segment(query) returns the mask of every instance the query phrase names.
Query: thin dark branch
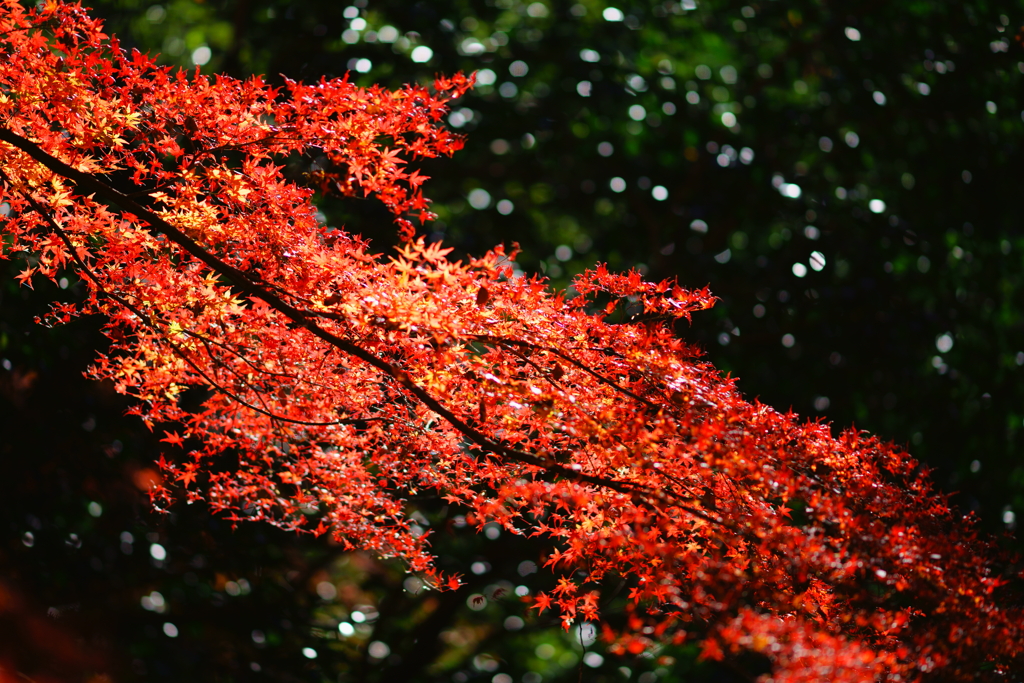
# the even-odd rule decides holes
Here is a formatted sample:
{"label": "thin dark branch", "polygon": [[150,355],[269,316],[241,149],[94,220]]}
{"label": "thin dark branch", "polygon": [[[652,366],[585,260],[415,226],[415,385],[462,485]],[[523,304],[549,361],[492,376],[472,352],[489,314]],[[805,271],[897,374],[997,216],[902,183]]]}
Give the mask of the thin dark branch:
{"label": "thin dark branch", "polygon": [[[94,283],[99,293],[110,298],[135,315],[141,323],[157,332],[162,331],[149,321],[142,311],[123,298],[106,290],[98,278],[78,254],[74,245],[68,236],[30,193],[19,189],[22,195],[62,241],[83,273]],[[169,340],[163,339],[175,353],[209,384],[243,406],[278,421],[288,422],[305,426],[328,426],[350,424],[355,424],[368,420],[351,418],[328,422],[312,422],[283,417],[250,404],[224,387],[206,373],[174,343]],[[10,186],[15,187],[6,172],[0,167],[0,178]],[[367,418],[371,420],[378,418]]]}
{"label": "thin dark branch", "polygon": [[475,338],[482,341],[508,346],[515,346],[548,352],[592,376],[599,381],[609,386],[652,409],[657,410],[659,406],[627,389],[614,381],[604,376],[556,348],[543,346],[524,341],[486,335],[476,335]]}

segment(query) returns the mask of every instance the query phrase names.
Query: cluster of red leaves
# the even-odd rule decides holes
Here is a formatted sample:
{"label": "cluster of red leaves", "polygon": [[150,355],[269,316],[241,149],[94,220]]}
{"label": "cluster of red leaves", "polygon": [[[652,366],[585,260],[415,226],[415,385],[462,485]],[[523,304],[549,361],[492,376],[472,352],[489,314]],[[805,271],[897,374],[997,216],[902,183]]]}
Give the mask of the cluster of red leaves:
{"label": "cluster of red leaves", "polygon": [[[418,173],[405,171],[406,160],[451,153],[462,143],[439,125],[447,102],[470,86],[462,76],[396,92],[357,88],[343,79],[272,89],[259,82],[172,72],[138,54],[126,55],[77,6],[50,3],[29,11],[13,0],[0,0],[0,180],[6,216],[0,224],[5,254],[22,253],[31,263],[20,280],[75,270],[90,287],[84,311],[106,315],[112,346],[90,371],[137,399],[136,411],[149,425],[178,425],[164,439],[178,455],[160,465],[190,500],[202,499],[232,517],[332,535],[345,545],[400,558],[441,588],[460,583],[435,571],[426,538],[405,515],[407,497],[428,490],[515,534],[549,537],[555,547],[546,564],[563,576],[554,591],[536,596],[536,609],[557,609],[565,622],[598,619],[602,587],[612,578],[630,587],[627,626],[606,634],[614,649],[638,652],[662,642],[698,639],[710,659],[753,650],[772,662],[774,681],[1006,678],[1024,665],[1024,615],[997,548],[950,508],[907,453],[854,430],[833,438],[828,427],[749,401],[673,332],[672,322],[713,304],[711,295],[596,269],[576,279],[574,297],[551,293],[540,280],[513,276],[512,256],[499,249],[466,263],[449,261],[445,249],[414,240],[407,222],[403,247],[387,260],[371,254],[356,236],[317,223],[312,189],[376,195],[398,216],[427,216]],[[301,182],[285,177],[282,162],[298,154],[314,168]],[[181,396],[193,386],[207,390],[201,407],[186,411]],[[620,305],[637,314],[631,323],[609,324],[605,316]],[[54,322],[81,311],[59,303]],[[157,488],[156,503],[169,503],[171,490]]]}

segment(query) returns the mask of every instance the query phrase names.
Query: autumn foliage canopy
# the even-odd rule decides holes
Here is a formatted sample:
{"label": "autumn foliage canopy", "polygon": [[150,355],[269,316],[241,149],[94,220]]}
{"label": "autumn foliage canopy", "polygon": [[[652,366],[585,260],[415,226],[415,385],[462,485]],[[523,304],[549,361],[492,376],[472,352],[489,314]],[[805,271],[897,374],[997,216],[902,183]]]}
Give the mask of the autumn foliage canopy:
{"label": "autumn foliage canopy", "polygon": [[[431,493],[513,533],[550,539],[548,566],[559,578],[555,590],[534,595],[532,609],[559,613],[563,622],[600,621],[604,586],[625,581],[630,604],[625,626],[603,632],[612,650],[639,652],[659,642],[700,641],[706,658],[723,659],[751,650],[770,661],[774,681],[1004,680],[1024,667],[1024,614],[1007,559],[933,489],[921,467],[902,450],[852,429],[834,437],[829,427],[749,401],[677,334],[677,322],[714,303],[711,294],[596,268],[577,277],[570,295],[513,272],[515,253],[499,248],[471,261],[450,261],[446,249],[416,238],[415,222],[432,218],[413,161],[454,153],[464,142],[441,126],[448,103],[472,85],[461,75],[395,91],[358,88],[344,79],[271,88],[262,82],[173,71],[136,52],[128,54],[77,6],[50,2],[29,10],[13,0],[0,2],[0,180],[3,257],[24,259],[23,283],[75,273],[89,290],[82,305],[55,303],[47,323],[59,323],[81,313],[102,314],[111,343],[89,372],[136,399],[134,412],[166,436],[165,485],[152,493],[161,508],[180,496],[203,501],[234,520],[264,520],[400,559],[437,589],[457,589],[460,579],[435,570],[427,535],[406,516],[408,496]],[[388,256],[375,255],[356,234],[323,226],[312,201],[317,192],[379,199],[396,216],[401,246]],[[199,407],[181,399],[196,387],[206,391]]]}

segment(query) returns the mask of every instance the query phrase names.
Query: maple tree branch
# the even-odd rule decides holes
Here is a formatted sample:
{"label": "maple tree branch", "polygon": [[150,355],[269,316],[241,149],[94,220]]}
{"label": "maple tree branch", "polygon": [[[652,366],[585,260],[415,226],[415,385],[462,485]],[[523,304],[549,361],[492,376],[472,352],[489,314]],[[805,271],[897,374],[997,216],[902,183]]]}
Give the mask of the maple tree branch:
{"label": "maple tree branch", "polygon": [[145,314],[132,304],[116,294],[109,293],[89,267],[78,254],[77,249],[66,234],[31,194],[19,186],[15,185],[4,169],[0,166],[0,178],[9,186],[17,189],[30,205],[43,219],[49,225],[51,229],[62,241],[75,261],[86,275],[96,286],[99,292],[111,298],[138,317],[145,324]]}
{"label": "maple tree branch", "polygon": [[[571,480],[588,483],[635,496],[645,494],[661,502],[668,497],[664,491],[654,491],[644,486],[584,473],[561,465],[543,456],[514,449],[495,442],[456,416],[425,390],[414,383],[406,372],[374,356],[360,347],[339,338],[305,319],[299,310],[297,318],[282,310],[286,316],[312,331],[317,330],[323,333],[322,339],[344,351],[351,347],[359,351],[356,357],[372,359],[372,365],[381,369],[414,395],[425,405],[442,417],[464,435],[485,449]],[[66,245],[75,260],[101,293],[110,297],[137,316],[144,324],[160,332],[146,317],[142,311],[116,294],[108,292],[88,266],[79,256],[69,237],[31,195],[18,189],[34,209],[39,213]],[[172,342],[165,339],[175,353],[212,386],[243,406],[273,419],[308,426],[326,426],[359,422],[356,418],[328,423],[314,423],[285,418],[250,404],[226,389],[210,377]],[[730,528],[724,519],[711,516],[701,510],[680,502],[678,494],[671,494],[676,499],[675,506],[687,513],[713,524]],[[269,304],[274,305],[266,296],[277,299],[274,295],[250,283],[256,295]],[[216,263],[221,262],[196,244],[196,248]],[[155,219],[172,231],[179,231],[155,215]],[[658,503],[645,500],[650,508],[659,512]],[[94,181],[116,195],[122,194],[115,189]],[[3,180],[13,186],[8,175],[0,169]],[[291,308],[288,304],[278,300],[283,307]],[[189,238],[181,234],[182,239],[191,242]],[[5,131],[0,127],[0,140]],[[223,264],[226,269],[233,269],[229,264]],[[567,362],[579,363],[567,358]],[[216,266],[210,267],[220,273]]]}
{"label": "maple tree branch", "polygon": [[511,348],[508,350],[522,362],[531,367],[541,376],[547,381],[556,387],[564,391],[564,388],[561,382],[557,379],[551,377],[551,372],[542,368],[525,354],[515,348]]}
{"label": "maple tree branch", "polygon": [[[326,422],[305,421],[282,416],[273,412],[268,408],[261,408],[250,403],[226,388],[201,369],[184,354],[178,348],[173,342],[168,341],[174,351],[206,381],[213,387],[241,405],[274,420],[305,426],[332,426],[357,424],[361,422],[378,419],[379,418],[348,418]],[[207,355],[214,364],[230,371],[234,374],[259,396],[258,392],[235,370],[215,357],[207,351]],[[207,339],[183,329],[183,333],[196,337],[206,345]]]}
{"label": "maple tree branch", "polygon": [[665,496],[663,492],[655,492],[633,483],[587,474],[559,464],[549,457],[518,450],[494,441],[459,417],[412,380],[408,372],[381,359],[363,348],[320,327],[307,315],[265,288],[253,282],[246,274],[215,256],[174,226],[124,193],[89,174],[78,170],[48,153],[35,143],[1,126],[0,140],[12,145],[57,174],[69,180],[80,188],[116,204],[147,222],[153,230],[162,234],[213,271],[225,276],[244,293],[263,301],[289,319],[323,341],[365,362],[392,378],[471,441],[486,451],[574,480],[629,494],[647,493],[658,498]]}
{"label": "maple tree branch", "polygon": [[673,482],[678,486],[687,491],[694,500],[699,500],[700,497],[696,495],[692,488],[678,478],[663,470],[664,469],[659,469],[658,474]]}
{"label": "maple tree branch", "polygon": [[282,138],[279,133],[272,133],[262,138],[239,143],[229,143],[209,148],[197,149],[193,156],[193,164],[198,162],[200,156],[205,155],[213,156],[215,153],[223,151],[237,151],[251,146],[260,145],[281,140],[296,141],[301,141],[301,138]]}
{"label": "maple tree branch", "polygon": [[[30,141],[0,126],[0,139],[15,146],[54,172],[129,210],[137,216],[146,220],[153,229],[163,234],[214,271],[226,276],[244,291],[260,299],[322,340],[366,362],[394,379],[403,387],[473,442],[485,450],[575,481],[587,483],[632,495],[648,495],[661,502],[668,497],[664,491],[654,491],[641,485],[585,473],[562,465],[545,456],[514,449],[492,440],[460,418],[413,381],[407,372],[381,359],[357,345],[334,335],[310,320],[308,315],[252,281],[247,275],[213,255],[178,229],[116,189],[50,155]],[[551,352],[617,389],[652,407],[657,406],[595,373],[577,361],[556,350],[537,347],[524,342],[518,345],[530,346]],[[188,358],[182,358],[211,384],[244,406],[273,418],[301,423],[269,413],[238,398],[211,379]],[[103,292],[107,293],[85,264],[77,256],[69,239],[44,211],[43,216],[66,242],[80,265]],[[683,503],[675,502],[679,509],[711,523],[728,527],[725,521]],[[119,297],[110,295],[144,322],[145,318],[137,308]],[[496,338],[491,341],[514,344],[515,340]],[[41,210],[33,198],[27,197],[36,209]],[[172,342],[168,342],[180,357],[180,352]],[[657,508],[657,502],[647,502],[653,508]]]}
{"label": "maple tree branch", "polygon": [[519,346],[552,353],[560,358],[592,376],[596,379],[652,409],[656,410],[660,407],[646,399],[623,387],[580,362],[555,348],[542,346],[529,342],[488,335],[475,335],[476,339],[507,346]]}
{"label": "maple tree branch", "polygon": [[[230,354],[249,367],[252,371],[271,378],[291,381],[297,385],[302,384],[317,389],[324,389],[329,390],[335,388],[327,384],[311,380],[289,373],[271,371],[254,361],[230,344],[183,327],[182,332],[201,341],[207,348],[207,356],[211,361],[233,373],[248,386],[252,387],[243,375],[211,352],[209,348],[211,346],[222,349],[224,353]],[[243,351],[251,350],[244,345],[236,344]],[[315,423],[326,425],[335,423]],[[323,363],[325,359],[321,361],[321,369]]]}
{"label": "maple tree branch", "polygon": [[[599,381],[630,397],[653,410],[659,410],[659,406],[627,389],[556,348],[544,346],[525,341],[487,335],[467,335],[478,341],[495,344],[507,347],[517,347],[548,352],[560,358],[566,362],[589,374]],[[326,311],[303,311],[309,315],[337,321],[344,321],[345,317],[339,314]],[[526,361],[531,365],[540,371],[534,363]],[[523,356],[516,352],[519,357],[526,360]]]}
{"label": "maple tree branch", "polygon": [[[18,186],[18,190],[30,205],[44,220],[55,234],[61,239],[84,274],[96,285],[98,292],[110,298],[135,315],[141,323],[159,333],[161,330],[146,319],[145,313],[123,298],[107,290],[85,262],[81,258],[67,234],[32,196]],[[278,421],[293,423],[303,426],[330,426],[352,424],[379,418],[369,418],[365,419],[349,418],[328,422],[315,422],[299,420],[278,415],[270,411],[251,404],[224,387],[204,371],[181,350],[178,346],[168,339],[164,339],[175,353],[209,384],[243,406]],[[16,187],[4,170],[0,167],[0,178],[11,187]],[[203,340],[199,335],[193,335]]]}

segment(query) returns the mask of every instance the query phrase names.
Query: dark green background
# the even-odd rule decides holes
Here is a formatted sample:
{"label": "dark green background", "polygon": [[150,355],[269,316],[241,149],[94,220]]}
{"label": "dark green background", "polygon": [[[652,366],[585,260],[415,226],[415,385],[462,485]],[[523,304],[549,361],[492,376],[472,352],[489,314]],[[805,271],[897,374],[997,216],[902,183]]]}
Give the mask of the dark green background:
{"label": "dark green background", "polygon": [[[548,274],[554,287],[567,287],[572,274],[598,261],[697,287],[709,284],[722,301],[684,332],[752,398],[842,427],[852,424],[902,444],[934,470],[937,484],[995,534],[1012,528],[1024,502],[1021,431],[1024,426],[1024,351],[1021,226],[1024,54],[1019,41],[1024,2],[781,2],[619,3],[623,21],[606,21],[603,3],[417,2],[172,2],[162,5],[122,0],[96,4],[124,46],[162,53],[162,62],[188,67],[210,55],[202,71],[315,79],[346,74],[361,84],[429,81],[435,73],[489,69],[496,77],[455,104],[469,139],[456,157],[427,163],[427,192],[441,218],[424,231],[463,253],[480,253],[498,242],[521,244],[520,269]],[[31,324],[54,296],[80,296],[79,285],[19,290],[7,276],[0,301],[0,373],[0,446],[7,485],[0,563],[5,587],[24,603],[1,614],[0,652],[40,681],[49,672],[71,681],[106,672],[116,681],[342,680],[489,681],[502,672],[518,681],[621,681],[639,681],[719,679],[738,674],[693,664],[689,649],[666,650],[654,658],[605,658],[600,667],[579,666],[580,646],[546,619],[528,618],[524,630],[507,630],[503,619],[524,613],[511,587],[543,588],[550,576],[517,572],[522,560],[538,560],[544,547],[472,535],[433,500],[413,502],[436,528],[442,566],[464,572],[478,584],[458,594],[410,595],[400,568],[255,526],[235,530],[186,505],[163,517],[151,512],[134,482],[159,452],[155,438],[127,417],[121,399],[79,376],[103,341],[93,320],[50,331]],[[394,239],[389,217],[371,202],[326,199],[320,204],[329,222],[369,236],[382,252]],[[381,613],[370,635],[339,639],[336,626],[358,604],[375,604]],[[142,609],[139,599],[157,589],[168,602],[164,615]],[[365,656],[368,642],[385,641],[393,654],[379,662]],[[147,553],[151,541],[167,547],[169,559],[157,567]],[[483,610],[472,610],[465,600],[474,591],[492,596]],[[23,626],[34,618],[55,632],[42,640]],[[491,197],[486,209],[470,206],[469,194],[480,188]],[[336,583],[339,597],[325,600],[315,590],[324,580]],[[227,581],[248,580],[252,592],[231,596]],[[411,60],[416,45],[432,48],[426,63]],[[778,181],[800,187],[799,198],[783,196]],[[807,269],[815,250],[825,257],[823,270]],[[131,556],[121,550],[124,530],[135,537]],[[476,560],[492,567],[477,577],[469,568]],[[167,620],[181,631],[176,639],[162,634]],[[936,343],[943,334],[954,344],[943,354]],[[103,505],[101,517],[88,514],[91,500]],[[502,199],[514,205],[506,216],[495,207]],[[625,191],[613,192],[611,179],[623,178]]]}

